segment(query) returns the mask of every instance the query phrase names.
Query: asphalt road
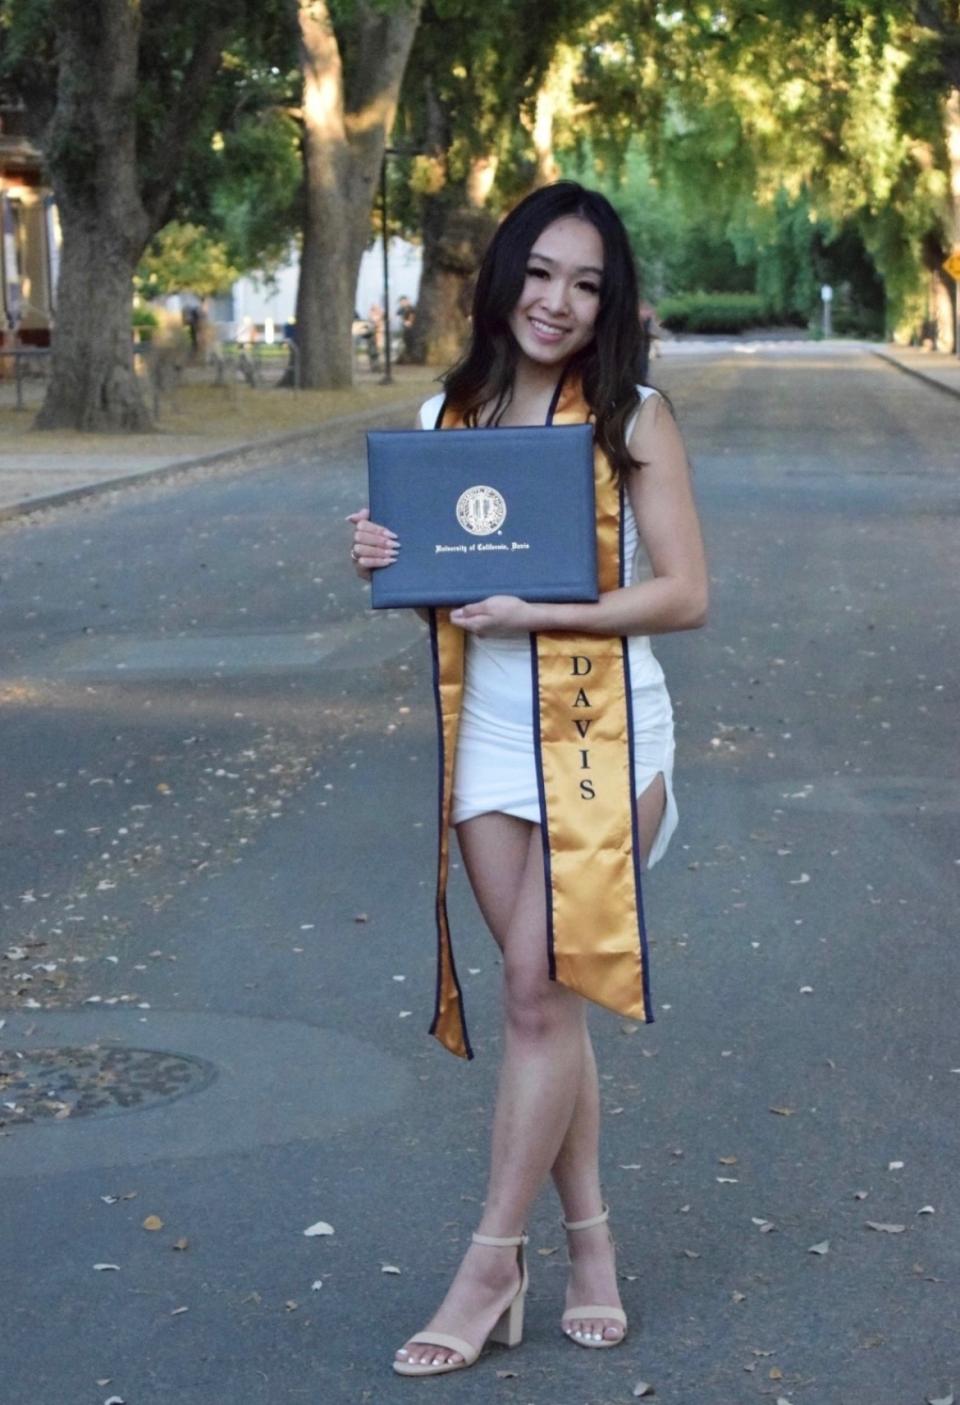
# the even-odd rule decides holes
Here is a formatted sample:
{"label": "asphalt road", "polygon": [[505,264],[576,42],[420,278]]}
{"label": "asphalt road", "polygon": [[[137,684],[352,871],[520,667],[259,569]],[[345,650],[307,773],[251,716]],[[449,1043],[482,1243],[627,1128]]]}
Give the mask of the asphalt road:
{"label": "asphalt road", "polygon": [[660,1405],[740,1405],[757,1399],[811,1405],[915,1405],[960,1395],[960,1023],[958,1019],[957,544],[960,405],[864,354],[776,348],[661,363],[694,457],[715,595],[708,629],[659,641],[678,714],[679,834],[646,885],[657,1023],[641,1029],[598,1011],[594,1020],[606,1102],[605,1179],[633,1331],[621,1350],[582,1352],[559,1337],[564,1254],[551,1193],[532,1219],[533,1282],[525,1343],[441,1384],[400,1380],[388,1369],[394,1347],[430,1316],[477,1217],[498,1048],[498,962],[461,883],[455,896],[456,938],[477,1060],[464,1066],[426,1036],[434,980],[431,901],[435,768],[423,627],[412,616],[371,617],[345,562],[345,513],[363,500],[360,436],[327,434],[316,453],[121,492],[1,529],[0,717],[3,721],[0,1162],[1,1405],[268,1405],[500,1400],[511,1405],[614,1405],[646,1380]]}

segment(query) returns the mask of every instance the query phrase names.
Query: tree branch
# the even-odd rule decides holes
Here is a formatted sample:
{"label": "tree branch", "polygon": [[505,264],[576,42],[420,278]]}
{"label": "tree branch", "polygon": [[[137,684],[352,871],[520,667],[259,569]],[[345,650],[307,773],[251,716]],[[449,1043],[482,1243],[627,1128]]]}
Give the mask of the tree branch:
{"label": "tree branch", "polygon": [[220,66],[223,50],[233,27],[227,20],[221,20],[202,31],[185,70],[176,101],[171,107],[167,122],[157,143],[158,163],[150,181],[145,184],[142,195],[143,204],[154,230],[158,229],[166,222],[187,147],[194,131],[199,112],[208,96],[208,88]]}

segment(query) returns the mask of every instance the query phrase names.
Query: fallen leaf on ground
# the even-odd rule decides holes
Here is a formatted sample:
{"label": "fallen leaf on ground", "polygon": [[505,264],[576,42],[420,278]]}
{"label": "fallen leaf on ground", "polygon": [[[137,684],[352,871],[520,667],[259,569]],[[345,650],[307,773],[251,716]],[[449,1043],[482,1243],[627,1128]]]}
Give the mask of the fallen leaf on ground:
{"label": "fallen leaf on ground", "polygon": [[518,1372],[511,1370],[505,1369],[496,1371],[496,1379],[506,1379],[517,1378]]}
{"label": "fallen leaf on ground", "polygon": [[109,1270],[118,1271],[120,1266],[112,1263],[95,1263],[93,1267],[95,1271],[105,1271]]}
{"label": "fallen leaf on ground", "polygon": [[736,1289],[732,1294],[732,1300],[737,1304],[746,1300],[746,1295]]}
{"label": "fallen leaf on ground", "polygon": [[896,1160],[888,1163],[888,1170],[898,1170],[904,1168],[905,1162]]}
{"label": "fallen leaf on ground", "polygon": [[634,1397],[652,1396],[655,1392],[653,1386],[646,1382],[641,1380],[636,1383],[633,1389],[632,1393]]}
{"label": "fallen leaf on ground", "polygon": [[724,1184],[735,1184],[739,1183],[737,1178],[718,1176],[716,1178],[717,1183]]}
{"label": "fallen leaf on ground", "polygon": [[926,1397],[927,1405],[954,1405],[955,1398],[952,1392],[943,1397]]}
{"label": "fallen leaf on ground", "polygon": [[162,1228],[164,1223],[157,1215],[148,1215],[142,1223],[142,1227],[146,1230],[152,1231],[156,1231]]}
{"label": "fallen leaf on ground", "polygon": [[783,1377],[783,1372],[779,1367],[775,1366],[769,1370],[769,1378],[773,1380],[781,1380]]}
{"label": "fallen leaf on ground", "polygon": [[364,924],[369,921],[369,917],[367,913],[362,912],[355,914],[353,919],[355,923]]}
{"label": "fallen leaf on ground", "polygon": [[774,1114],[785,1117],[795,1115],[795,1109],[788,1107],[772,1106],[768,1109]]}
{"label": "fallen leaf on ground", "polygon": [[398,1275],[401,1273],[401,1269],[397,1266],[389,1264],[381,1264],[381,1271],[383,1274],[394,1275]]}
{"label": "fallen leaf on ground", "polygon": [[702,1255],[698,1252],[687,1249],[682,1249],[681,1253],[689,1259],[699,1259]]}
{"label": "fallen leaf on ground", "polygon": [[731,1166],[737,1164],[738,1160],[737,1156],[730,1156],[724,1157],[722,1156],[718,1158],[719,1163],[726,1166]]}
{"label": "fallen leaf on ground", "polygon": [[824,1255],[829,1252],[830,1244],[830,1240],[826,1240],[812,1246],[808,1249],[808,1253],[819,1255]]}
{"label": "fallen leaf on ground", "polygon": [[172,1250],[177,1251],[185,1251],[189,1245],[189,1241],[187,1237],[181,1237],[171,1245]]}
{"label": "fallen leaf on ground", "polygon": [[868,1221],[865,1226],[876,1231],[897,1234],[905,1231],[906,1226],[897,1224],[883,1223]]}
{"label": "fallen leaf on ground", "polygon": [[172,1310],[171,1315],[179,1315],[188,1312],[189,1308],[186,1306],[181,1306],[176,1309]]}
{"label": "fallen leaf on ground", "polygon": [[935,1208],[930,1205],[922,1207],[917,1211],[917,1215],[930,1215],[935,1214]]}
{"label": "fallen leaf on ground", "polygon": [[329,1223],[322,1221],[318,1221],[304,1230],[303,1234],[308,1237],[317,1236],[331,1235],[335,1232],[333,1228]]}

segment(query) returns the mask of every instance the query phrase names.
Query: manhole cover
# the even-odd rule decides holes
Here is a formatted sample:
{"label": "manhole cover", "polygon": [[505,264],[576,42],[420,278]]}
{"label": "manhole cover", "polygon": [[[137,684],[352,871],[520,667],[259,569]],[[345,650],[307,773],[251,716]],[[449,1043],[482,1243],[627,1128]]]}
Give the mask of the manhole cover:
{"label": "manhole cover", "polygon": [[205,1087],[216,1077],[216,1065],[197,1057],[161,1051],[93,1044],[87,1046],[0,1051],[0,1126],[80,1117],[113,1115],[166,1102]]}

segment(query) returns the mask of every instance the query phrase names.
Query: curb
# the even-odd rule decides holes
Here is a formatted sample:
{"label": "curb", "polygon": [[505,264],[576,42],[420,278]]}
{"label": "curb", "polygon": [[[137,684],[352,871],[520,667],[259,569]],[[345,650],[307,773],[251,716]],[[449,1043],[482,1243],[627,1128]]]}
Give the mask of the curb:
{"label": "curb", "polygon": [[[960,399],[960,389],[946,384],[932,377],[928,373],[903,363],[895,357],[886,352],[872,347],[872,354],[905,373],[921,381],[927,385],[950,396]],[[958,360],[958,368],[960,368],[960,360]]]}
{"label": "curb", "polygon": [[[383,414],[383,409],[354,412],[317,423],[313,427],[263,439],[244,442],[229,448],[191,459],[184,459],[94,482],[81,484],[47,494],[0,506],[0,523],[18,519],[33,513],[66,505],[89,497],[145,482],[156,483],[171,477],[234,460],[244,460],[258,453],[314,441],[325,432],[361,424]],[[388,409],[402,412],[410,407],[403,400],[391,403]],[[420,405],[422,393],[411,396],[411,405]]]}

